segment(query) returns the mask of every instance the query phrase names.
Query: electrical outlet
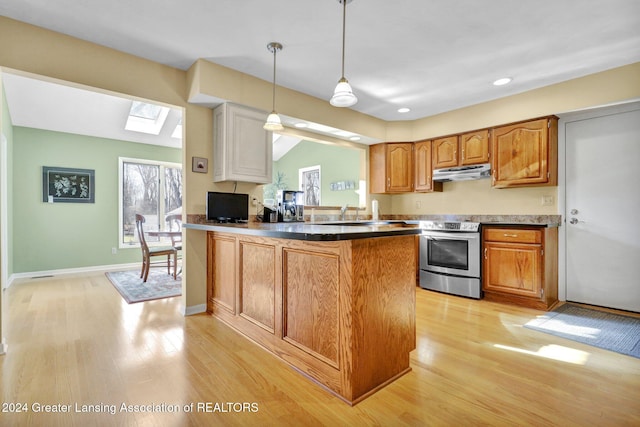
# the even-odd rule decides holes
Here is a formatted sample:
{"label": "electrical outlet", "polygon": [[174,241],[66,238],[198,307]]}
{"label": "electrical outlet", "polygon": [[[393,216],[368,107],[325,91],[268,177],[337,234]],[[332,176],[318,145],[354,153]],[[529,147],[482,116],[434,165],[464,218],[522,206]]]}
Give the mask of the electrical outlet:
{"label": "electrical outlet", "polygon": [[551,195],[543,195],[541,199],[541,202],[542,206],[552,206],[554,202],[554,197]]}
{"label": "electrical outlet", "polygon": [[117,253],[117,249],[116,247],[112,247],[111,250],[112,255],[116,255]]}
{"label": "electrical outlet", "polygon": [[416,209],[420,209],[421,207],[421,201],[415,201],[415,207]]}

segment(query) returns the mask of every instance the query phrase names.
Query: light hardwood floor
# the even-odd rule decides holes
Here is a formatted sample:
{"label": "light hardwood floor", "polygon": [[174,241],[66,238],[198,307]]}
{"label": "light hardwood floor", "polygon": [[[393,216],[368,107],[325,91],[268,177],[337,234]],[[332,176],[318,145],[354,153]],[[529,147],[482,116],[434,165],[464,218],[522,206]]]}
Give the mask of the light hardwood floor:
{"label": "light hardwood floor", "polygon": [[[640,360],[528,330],[522,325],[543,312],[417,290],[417,348],[412,354],[412,371],[352,408],[217,320],[206,315],[180,316],[179,298],[127,305],[102,273],[29,280],[14,285],[3,293],[3,321],[8,353],[0,357],[3,410],[13,409],[8,404],[26,404],[27,412],[0,412],[0,426],[73,426],[110,425],[126,426],[273,425],[391,426],[490,425],[640,426]],[[164,411],[124,412],[121,405],[165,405]],[[54,405],[48,410],[69,408],[73,413],[47,413],[37,405]],[[84,404],[99,408],[103,413],[81,413]],[[167,412],[168,407],[178,405],[177,413]],[[186,412],[183,406],[193,404],[193,412]]]}

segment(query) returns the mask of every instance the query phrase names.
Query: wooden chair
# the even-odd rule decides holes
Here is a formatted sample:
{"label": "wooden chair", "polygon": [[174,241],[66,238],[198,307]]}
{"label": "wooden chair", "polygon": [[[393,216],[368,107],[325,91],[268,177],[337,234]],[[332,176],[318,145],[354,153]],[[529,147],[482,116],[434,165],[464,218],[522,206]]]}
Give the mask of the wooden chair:
{"label": "wooden chair", "polygon": [[[169,226],[169,232],[177,231],[181,231],[181,227],[182,215],[180,214],[173,214],[171,215],[167,215],[165,219]],[[178,251],[182,250],[182,235],[173,235],[173,233],[170,237],[172,242],[172,246]]]}
{"label": "wooden chair", "polygon": [[156,256],[167,256],[167,273],[171,275],[171,257],[173,254],[173,273],[174,281],[177,277],[177,249],[173,247],[149,247],[146,241],[143,226],[145,222],[145,216],[136,213],[136,228],[142,251],[143,259],[142,263],[141,278],[143,278],[143,282],[146,282],[148,277],[151,261],[151,257]]}

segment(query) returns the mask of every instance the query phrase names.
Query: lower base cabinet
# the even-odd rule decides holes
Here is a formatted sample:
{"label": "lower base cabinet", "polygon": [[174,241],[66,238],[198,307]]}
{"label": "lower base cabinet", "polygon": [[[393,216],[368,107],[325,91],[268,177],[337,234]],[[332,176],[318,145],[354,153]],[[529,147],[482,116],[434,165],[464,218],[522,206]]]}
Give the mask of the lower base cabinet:
{"label": "lower base cabinet", "polygon": [[549,310],[558,303],[558,229],[554,227],[498,227],[488,226],[483,228],[483,288],[484,298],[488,300],[510,303],[542,310]]}
{"label": "lower base cabinet", "polygon": [[207,308],[210,313],[351,404],[356,403],[410,370],[409,354],[415,347],[415,282],[416,260],[414,235],[325,242],[259,237],[209,231],[207,236],[208,268]]}

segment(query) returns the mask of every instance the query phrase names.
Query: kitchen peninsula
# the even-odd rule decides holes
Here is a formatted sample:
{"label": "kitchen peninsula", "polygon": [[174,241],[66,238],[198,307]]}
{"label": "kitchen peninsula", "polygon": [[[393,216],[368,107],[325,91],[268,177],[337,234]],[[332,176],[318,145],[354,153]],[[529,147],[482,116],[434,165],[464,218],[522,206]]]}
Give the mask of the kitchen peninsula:
{"label": "kitchen peninsula", "polygon": [[355,404],[404,374],[410,371],[409,354],[415,347],[416,235],[420,233],[418,226],[397,222],[390,223],[334,225],[301,223],[283,223],[215,224],[200,218],[190,218],[183,227],[207,232],[207,311],[350,404]]}

